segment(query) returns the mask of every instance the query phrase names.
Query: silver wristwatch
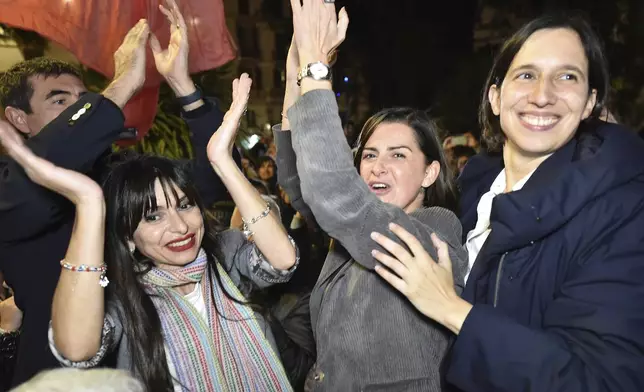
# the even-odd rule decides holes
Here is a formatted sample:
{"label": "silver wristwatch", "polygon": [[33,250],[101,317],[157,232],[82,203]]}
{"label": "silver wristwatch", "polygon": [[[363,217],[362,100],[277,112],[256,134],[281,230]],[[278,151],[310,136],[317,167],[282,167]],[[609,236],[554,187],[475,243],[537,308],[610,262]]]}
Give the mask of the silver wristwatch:
{"label": "silver wristwatch", "polygon": [[302,79],[308,77],[312,78],[317,81],[330,80],[332,75],[330,66],[324,63],[320,62],[315,62],[307,65],[300,70],[297,81],[299,86]]}

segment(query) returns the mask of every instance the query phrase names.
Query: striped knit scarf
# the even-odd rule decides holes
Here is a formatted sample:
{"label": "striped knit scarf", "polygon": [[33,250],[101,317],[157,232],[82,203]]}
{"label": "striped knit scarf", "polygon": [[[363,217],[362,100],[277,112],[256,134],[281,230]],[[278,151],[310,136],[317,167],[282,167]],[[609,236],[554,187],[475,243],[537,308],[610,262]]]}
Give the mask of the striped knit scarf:
{"label": "striped knit scarf", "polygon": [[[206,269],[209,265],[203,248],[195,261],[177,270],[169,271],[154,268],[143,276],[142,280],[156,307],[162,323],[164,338],[180,383],[189,391],[222,391],[231,392],[252,391],[263,392],[292,391],[291,386],[280,361],[267,340],[251,307],[234,302],[226,296],[212,273],[212,280],[207,279]],[[204,320],[198,312],[174,287],[201,281],[202,294],[206,304],[208,320]],[[216,263],[224,290],[237,299],[245,302],[244,297],[221,266]]]}

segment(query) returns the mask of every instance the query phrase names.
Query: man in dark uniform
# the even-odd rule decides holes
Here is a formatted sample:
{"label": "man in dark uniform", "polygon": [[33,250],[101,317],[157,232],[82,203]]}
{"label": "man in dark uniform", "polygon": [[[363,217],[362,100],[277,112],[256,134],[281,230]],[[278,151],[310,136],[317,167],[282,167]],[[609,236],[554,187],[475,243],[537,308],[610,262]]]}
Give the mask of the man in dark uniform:
{"label": "man in dark uniform", "polygon": [[[214,103],[203,99],[190,78],[187,65],[188,47],[186,26],[173,1],[167,3],[173,7],[171,29],[174,50],[162,50],[154,37],[150,37],[148,24],[144,19],[132,28],[115,54],[115,78],[101,94],[89,93],[74,66],[50,59],[37,59],[17,64],[0,79],[0,101],[8,121],[27,138],[27,145],[38,155],[59,166],[90,174],[99,159],[124,130],[124,119],[121,109],[144,83],[146,45],[149,39],[157,69],[175,93],[183,107],[182,114],[190,127],[195,159],[193,163],[196,182],[206,202],[227,198],[225,188],[210,166],[206,154],[207,141],[221,123],[222,115]],[[0,157],[0,270],[15,293],[16,304],[24,313],[20,336],[13,385],[24,382],[41,370],[59,366],[48,347],[47,331],[51,315],[51,305],[60,270],[60,262],[68,246],[74,219],[74,208],[69,202],[30,181],[21,168],[8,157]],[[0,331],[0,342],[3,334],[11,331]]]}

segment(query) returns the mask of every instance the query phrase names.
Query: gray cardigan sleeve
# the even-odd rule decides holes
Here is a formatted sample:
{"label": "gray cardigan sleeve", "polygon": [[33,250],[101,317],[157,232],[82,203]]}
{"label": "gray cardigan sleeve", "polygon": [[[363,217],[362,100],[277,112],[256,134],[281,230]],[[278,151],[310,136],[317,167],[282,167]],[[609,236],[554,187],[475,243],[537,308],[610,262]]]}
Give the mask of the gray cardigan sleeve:
{"label": "gray cardigan sleeve", "polygon": [[291,132],[281,130],[281,123],[273,127],[274,140],[277,148],[276,164],[277,164],[278,183],[284,190],[288,196],[292,207],[302,215],[306,222],[314,222],[315,218],[310,208],[303,200],[300,185],[300,179],[298,175],[296,164],[296,156],[292,144]]}
{"label": "gray cardigan sleeve", "polygon": [[417,238],[434,259],[437,255],[430,236],[433,231],[450,245],[456,287],[461,287],[467,258],[460,239],[460,224],[454,214],[442,208],[421,209],[411,214],[396,206],[382,202],[372,193],[359,175],[352,162],[352,153],[343,133],[334,92],[327,90],[315,90],[304,94],[288,112],[292,124],[293,142],[303,199],[312,211],[320,227],[342,244],[356,261],[368,269],[373,269],[377,262],[371,255],[371,250],[380,247],[369,237],[372,232],[380,232],[399,242],[388,229],[388,224],[393,222],[401,226]]}
{"label": "gray cardigan sleeve", "polygon": [[265,258],[259,249],[253,242],[248,240],[242,232],[238,230],[230,229],[217,234],[216,239],[217,245],[221,252],[221,257],[219,261],[227,272],[232,281],[241,289],[242,287],[242,277],[251,280],[258,288],[265,288],[274,284],[288,282],[299,264],[299,251],[293,240],[289,238],[296,251],[296,262],[289,270],[279,270],[274,268]]}

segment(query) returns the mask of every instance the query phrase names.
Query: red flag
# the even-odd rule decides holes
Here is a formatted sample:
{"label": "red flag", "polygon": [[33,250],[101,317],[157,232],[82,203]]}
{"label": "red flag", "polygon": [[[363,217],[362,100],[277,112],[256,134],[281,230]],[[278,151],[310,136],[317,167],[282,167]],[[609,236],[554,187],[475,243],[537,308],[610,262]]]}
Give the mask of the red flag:
{"label": "red flag", "polygon": [[[167,45],[170,33],[170,27],[164,15],[158,10],[159,0],[0,0],[0,22],[24,29],[34,31],[64,47],[77,57],[81,63],[112,79],[114,72],[113,55],[129,29],[141,18],[147,18],[151,29],[158,37],[162,45]],[[190,74],[218,67],[233,59],[236,54],[236,48],[226,25],[222,0],[176,0],[187,24],[190,48],[189,62]],[[127,125],[139,129],[139,139],[147,133],[156,113],[159,85],[162,79],[155,69],[151,53],[148,48],[146,83],[142,91],[130,101],[124,110]]]}

